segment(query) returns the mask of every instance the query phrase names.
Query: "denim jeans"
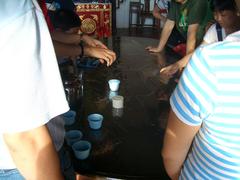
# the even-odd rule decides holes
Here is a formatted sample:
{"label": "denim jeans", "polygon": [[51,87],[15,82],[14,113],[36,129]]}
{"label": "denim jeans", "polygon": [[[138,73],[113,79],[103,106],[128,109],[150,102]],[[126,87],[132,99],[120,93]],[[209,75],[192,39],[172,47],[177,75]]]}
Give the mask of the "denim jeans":
{"label": "denim jeans", "polygon": [[24,180],[24,178],[17,169],[13,169],[5,170],[0,169],[0,180]]}

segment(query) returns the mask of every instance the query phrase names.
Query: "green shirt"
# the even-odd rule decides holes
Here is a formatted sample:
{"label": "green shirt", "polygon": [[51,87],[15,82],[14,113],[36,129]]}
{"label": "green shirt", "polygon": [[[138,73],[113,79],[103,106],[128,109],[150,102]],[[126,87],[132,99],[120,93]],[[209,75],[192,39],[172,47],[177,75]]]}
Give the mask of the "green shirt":
{"label": "green shirt", "polygon": [[213,16],[211,11],[209,7],[209,3],[208,0],[187,0],[184,4],[176,3],[175,0],[171,0],[170,8],[168,14],[168,19],[169,19],[176,22],[175,23],[176,27],[183,36],[187,39],[187,34],[188,26],[192,24],[199,24],[198,30],[197,33],[197,44],[201,43],[204,35],[205,33],[205,28],[208,22],[212,20]]}

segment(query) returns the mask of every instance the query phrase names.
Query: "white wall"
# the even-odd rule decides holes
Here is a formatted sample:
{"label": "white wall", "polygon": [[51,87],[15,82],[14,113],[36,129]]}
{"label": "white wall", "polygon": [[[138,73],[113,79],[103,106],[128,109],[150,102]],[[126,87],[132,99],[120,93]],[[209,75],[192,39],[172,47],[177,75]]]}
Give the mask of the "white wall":
{"label": "white wall", "polygon": [[[124,2],[120,4],[120,8],[118,10],[117,8],[116,15],[116,24],[117,28],[128,28],[129,20],[129,7],[130,1],[133,2],[137,2],[140,0],[124,0]],[[152,24],[152,20],[150,19],[146,19],[145,24]],[[133,18],[132,21],[135,25],[136,21],[136,14],[133,14]],[[151,1],[150,9],[152,10],[154,5],[154,0]],[[142,0],[141,0],[142,2],[144,1]]]}

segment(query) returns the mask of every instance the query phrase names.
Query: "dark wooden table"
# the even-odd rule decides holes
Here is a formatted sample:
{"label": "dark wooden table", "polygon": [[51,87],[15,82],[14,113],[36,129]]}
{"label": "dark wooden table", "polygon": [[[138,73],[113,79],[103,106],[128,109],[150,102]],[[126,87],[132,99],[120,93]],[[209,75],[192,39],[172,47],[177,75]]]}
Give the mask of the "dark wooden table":
{"label": "dark wooden table", "polygon": [[[175,85],[174,83],[164,84],[159,74],[159,69],[164,65],[167,57],[168,62],[173,61],[177,57],[169,53],[166,57],[161,54],[150,54],[143,49],[150,44],[156,44],[159,42],[153,39],[132,37],[121,37],[108,41],[108,45],[114,49],[118,55],[118,59],[111,67],[101,66],[95,69],[85,69],[83,75],[83,97],[71,107],[77,111],[77,119],[74,125],[67,127],[69,129],[80,129],[83,133],[83,139],[90,141],[92,144],[92,150],[89,158],[85,160],[78,160],[73,157],[74,165],[76,171],[82,174],[100,175],[101,176],[125,179],[168,179],[164,169],[161,155],[161,151],[165,126],[169,108],[169,103],[158,99],[160,94],[165,91],[172,91]],[[116,78],[121,80],[120,88],[118,94],[124,96],[124,108],[120,110],[113,109],[109,94],[108,79]],[[99,113],[104,116],[103,125],[100,130],[91,130],[88,125],[87,116],[91,113]]]}

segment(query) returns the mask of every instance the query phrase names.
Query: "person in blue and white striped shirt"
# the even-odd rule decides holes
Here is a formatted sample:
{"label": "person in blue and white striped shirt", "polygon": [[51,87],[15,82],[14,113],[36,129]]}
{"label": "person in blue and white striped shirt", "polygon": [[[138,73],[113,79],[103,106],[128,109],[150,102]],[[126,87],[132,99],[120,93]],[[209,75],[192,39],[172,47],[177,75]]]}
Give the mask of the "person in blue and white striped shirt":
{"label": "person in blue and white striped shirt", "polygon": [[[171,109],[165,134],[162,153],[165,167],[168,174],[172,179],[228,179],[240,179],[240,30],[227,37],[224,41],[205,46],[199,47],[193,55],[189,63],[185,69],[179,82],[170,100],[171,105]],[[240,0],[235,0],[239,11],[240,7]]]}

